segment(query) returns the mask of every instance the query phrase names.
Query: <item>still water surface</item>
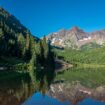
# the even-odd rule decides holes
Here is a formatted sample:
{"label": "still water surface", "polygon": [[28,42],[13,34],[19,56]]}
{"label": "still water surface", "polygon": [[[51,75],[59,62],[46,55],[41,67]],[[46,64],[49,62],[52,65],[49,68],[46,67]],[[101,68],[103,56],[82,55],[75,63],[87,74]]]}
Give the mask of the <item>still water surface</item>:
{"label": "still water surface", "polygon": [[[6,72],[0,71],[0,105],[71,105],[68,101],[62,102],[56,99],[50,97],[46,95],[42,95],[41,93],[35,91],[39,90],[38,89],[37,85],[35,81],[35,76],[31,74],[24,73],[22,74],[23,73],[10,72]],[[105,105],[105,103],[97,101],[90,99],[86,99],[81,102],[77,104],[79,105]],[[10,76],[11,74],[11,78]]]}
{"label": "still water surface", "polygon": [[[63,102],[57,101],[59,100],[50,97],[46,95],[43,96],[43,95],[39,93],[35,93],[35,94],[22,104],[23,105],[72,105],[67,101]],[[101,102],[88,98],[86,99],[85,99],[81,102],[80,102],[76,105],[105,105],[105,103]]]}

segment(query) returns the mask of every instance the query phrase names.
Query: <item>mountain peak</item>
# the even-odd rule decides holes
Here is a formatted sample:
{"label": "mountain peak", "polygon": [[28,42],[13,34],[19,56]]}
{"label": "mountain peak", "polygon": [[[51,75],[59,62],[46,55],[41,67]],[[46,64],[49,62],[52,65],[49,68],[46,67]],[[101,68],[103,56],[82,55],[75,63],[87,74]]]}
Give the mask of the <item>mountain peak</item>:
{"label": "mountain peak", "polygon": [[70,30],[75,32],[80,31],[84,31],[79,28],[80,27],[75,26]]}
{"label": "mountain peak", "polygon": [[79,32],[84,33],[84,31],[78,27],[76,26],[75,26],[69,30],[67,30],[67,33],[72,33],[70,32],[77,33]]}
{"label": "mountain peak", "polygon": [[80,29],[78,28],[80,27],[75,26],[71,29],[76,30]]}

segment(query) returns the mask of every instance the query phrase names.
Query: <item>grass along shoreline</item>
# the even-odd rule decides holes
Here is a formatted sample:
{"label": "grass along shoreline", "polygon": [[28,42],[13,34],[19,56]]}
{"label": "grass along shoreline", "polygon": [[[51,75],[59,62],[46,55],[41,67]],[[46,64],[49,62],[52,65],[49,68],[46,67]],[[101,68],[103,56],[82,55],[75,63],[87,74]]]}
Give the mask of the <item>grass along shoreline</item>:
{"label": "grass along shoreline", "polygon": [[88,51],[84,51],[78,50],[80,51],[72,50],[66,50],[62,51],[58,50],[55,50],[58,57],[62,57],[64,60],[65,61],[74,65],[74,67],[64,71],[62,74],[59,74],[57,75],[55,80],[57,80],[58,81],[63,79],[66,82],[70,83],[78,81],[83,85],[90,88],[95,88],[99,86],[105,86],[105,58],[104,60],[105,56],[105,49],[104,47],[102,48],[92,49]]}

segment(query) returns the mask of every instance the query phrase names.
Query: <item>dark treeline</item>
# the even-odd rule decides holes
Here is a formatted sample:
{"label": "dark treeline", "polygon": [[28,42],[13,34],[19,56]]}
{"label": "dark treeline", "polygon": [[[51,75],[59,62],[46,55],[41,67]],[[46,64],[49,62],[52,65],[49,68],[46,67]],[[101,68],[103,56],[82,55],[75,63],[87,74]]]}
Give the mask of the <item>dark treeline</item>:
{"label": "dark treeline", "polygon": [[[26,67],[31,75],[32,73],[33,75],[40,84],[40,87],[46,83],[47,85],[48,87],[52,81],[54,77],[55,62],[54,61],[54,54],[51,50],[50,46],[47,42],[45,37],[41,40],[40,40],[36,37],[32,36],[30,32],[13,16],[4,10],[5,9],[0,8],[0,62],[4,61],[3,60],[3,58],[12,58],[21,59],[23,61],[22,65],[26,64]],[[32,75],[31,76],[32,78]]]}

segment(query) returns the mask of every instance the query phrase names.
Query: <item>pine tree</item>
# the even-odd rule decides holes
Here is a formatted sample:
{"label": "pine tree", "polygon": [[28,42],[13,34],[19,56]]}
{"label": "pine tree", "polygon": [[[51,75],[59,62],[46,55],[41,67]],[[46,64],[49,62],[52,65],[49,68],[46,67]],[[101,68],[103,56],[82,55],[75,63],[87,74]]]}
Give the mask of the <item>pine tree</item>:
{"label": "pine tree", "polygon": [[3,51],[3,40],[2,42],[3,36],[4,34],[2,29],[0,29],[0,55],[2,55]]}
{"label": "pine tree", "polygon": [[2,28],[0,28],[0,39],[4,34]]}
{"label": "pine tree", "polygon": [[22,34],[20,32],[18,35],[18,46],[20,50],[20,54],[19,55],[20,57],[24,57],[23,56],[25,52],[25,40]]}
{"label": "pine tree", "polygon": [[46,81],[48,85],[49,86],[52,81],[53,81],[54,77],[55,64],[54,59],[54,55],[52,51],[51,50],[50,46],[47,42],[45,36],[40,42],[40,54],[38,58],[38,61],[40,65],[38,65],[42,68],[38,69],[40,68],[37,69],[37,74],[36,75],[39,81],[40,81],[41,87],[44,87],[41,85],[45,85]]}
{"label": "pine tree", "polygon": [[48,44],[46,40],[46,39],[45,35],[42,41],[42,45],[44,50],[44,58],[47,58],[49,50]]}
{"label": "pine tree", "polygon": [[25,50],[24,59],[25,61],[29,61],[31,58],[31,43],[30,34],[28,32],[26,35],[26,41]]}
{"label": "pine tree", "polygon": [[30,64],[30,69],[31,69],[35,70],[36,60],[35,45],[34,38],[32,36],[30,39],[30,47],[31,45],[30,51],[31,55]]}

